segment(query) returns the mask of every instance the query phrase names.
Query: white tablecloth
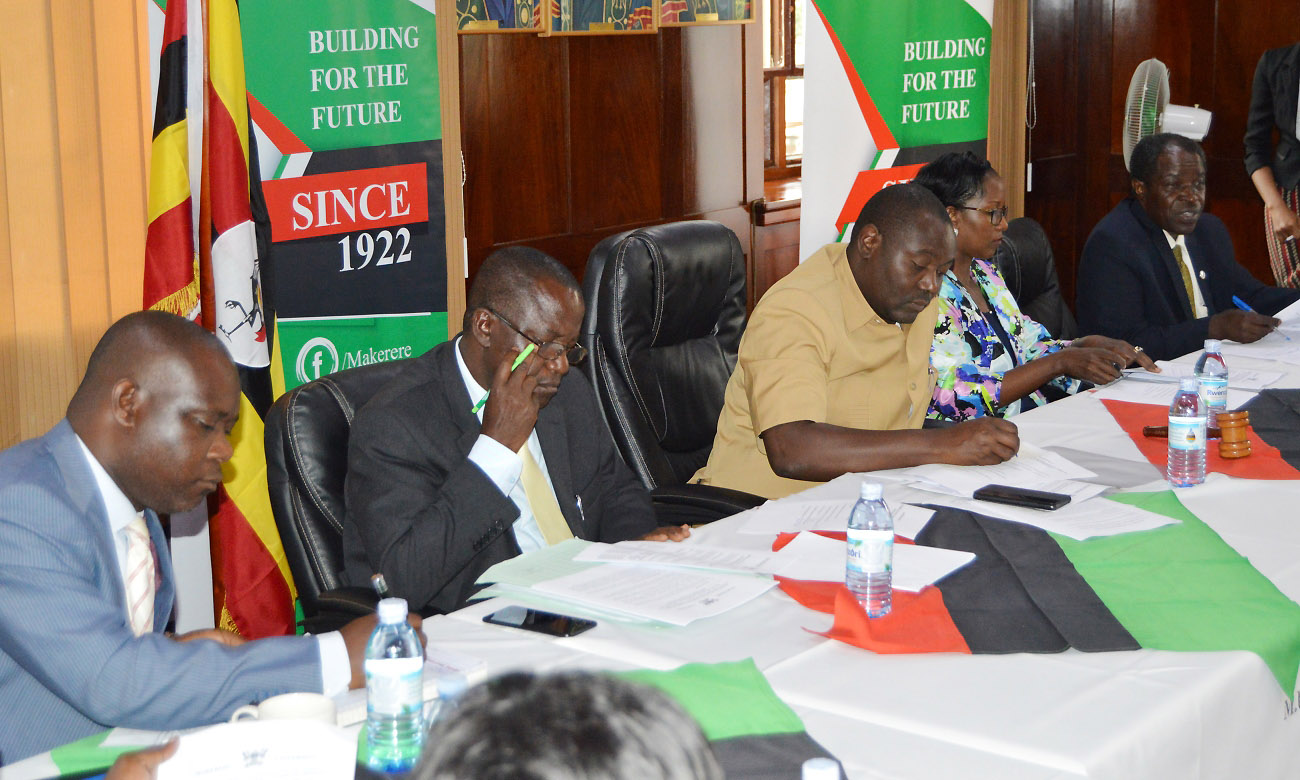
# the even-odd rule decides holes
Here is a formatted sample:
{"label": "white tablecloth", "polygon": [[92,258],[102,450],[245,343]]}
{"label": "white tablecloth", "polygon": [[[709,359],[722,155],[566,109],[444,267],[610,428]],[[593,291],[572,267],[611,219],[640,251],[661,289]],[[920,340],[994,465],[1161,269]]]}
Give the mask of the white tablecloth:
{"label": "white tablecloth", "polygon": [[[814,635],[829,627],[830,617],[801,607],[777,590],[735,612],[681,629],[657,629],[604,622],[588,634],[554,641],[509,633],[510,641],[497,647],[488,639],[507,632],[479,621],[500,603],[477,605],[425,624],[433,641],[486,658],[494,671],[512,668],[669,668],[683,662],[754,658],[778,693],[802,716],[811,734],[842,760],[851,778],[1264,778],[1300,776],[1300,715],[1288,718],[1287,698],[1259,656],[1247,652],[1183,653],[1150,650],[1091,654],[1072,651],[1051,655],[879,655]],[[1206,485],[1178,492],[1181,499],[1293,599],[1300,600],[1300,482],[1241,480],[1212,475]],[[1086,393],[1015,418],[1024,440],[1056,450],[1128,488],[1161,479],[1096,398]],[[738,520],[726,519],[696,531],[695,540],[751,547],[770,545],[772,539],[736,534]],[[1300,367],[1277,386],[1300,387]],[[834,484],[815,490],[841,495],[845,488]]]}
{"label": "white tablecloth", "polygon": [[[830,616],[802,608],[777,589],[734,611],[684,628],[647,627],[602,620],[596,629],[575,638],[556,639],[483,624],[481,616],[507,603],[496,599],[424,623],[431,644],[484,659],[491,674],[513,670],[671,668],[686,662],[715,662],[753,657],[777,692],[803,719],[810,734],[840,758],[850,778],[1180,778],[1279,778],[1300,776],[1300,715],[1288,717],[1290,701],[1260,658],[1248,652],[1180,653],[1148,650],[1089,654],[1072,651],[1051,655],[878,655],[816,635],[830,627]],[[1213,476],[1204,486],[1178,491],[1183,502],[1291,597],[1300,601],[1300,482],[1238,480]],[[1086,393],[1015,418],[1023,440],[1055,449],[1124,488],[1159,479],[1159,471],[1146,462],[1097,399]],[[738,534],[739,519],[726,519],[696,531],[694,540],[750,547],[769,547],[772,539]],[[813,489],[825,494],[843,494],[850,479]],[[1280,386],[1300,387],[1300,366],[1289,370]],[[48,755],[22,763],[48,767]],[[16,778],[15,767],[0,774]]]}

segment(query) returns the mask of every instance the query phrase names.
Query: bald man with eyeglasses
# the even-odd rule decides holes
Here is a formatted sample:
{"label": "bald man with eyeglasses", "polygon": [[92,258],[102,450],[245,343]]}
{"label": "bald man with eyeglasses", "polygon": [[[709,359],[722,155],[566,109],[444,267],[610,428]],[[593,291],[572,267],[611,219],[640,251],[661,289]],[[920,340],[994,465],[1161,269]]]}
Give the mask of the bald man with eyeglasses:
{"label": "bald man with eyeglasses", "polygon": [[577,341],[585,308],[577,281],[561,263],[533,248],[513,247],[494,252],[483,264],[470,290],[461,334],[416,359],[358,412],[350,434],[344,534],[346,577],[355,585],[367,585],[372,574],[382,571],[393,593],[424,613],[458,610],[478,589],[474,580],[494,563],[575,537],[604,543],[635,539],[678,541],[690,534],[686,527],[657,528],[648,493],[619,458],[586,378],[569,368],[586,357]]}

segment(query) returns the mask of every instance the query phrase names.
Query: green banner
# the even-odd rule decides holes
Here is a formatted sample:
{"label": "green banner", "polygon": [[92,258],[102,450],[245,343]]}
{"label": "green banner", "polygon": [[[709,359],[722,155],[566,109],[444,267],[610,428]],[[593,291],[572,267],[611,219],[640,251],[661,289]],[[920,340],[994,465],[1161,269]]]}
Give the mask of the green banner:
{"label": "green banner", "polygon": [[818,4],[876,108],[901,148],[985,139],[987,133],[990,24],[965,0],[910,0],[906,2],[837,2],[833,0]]}
{"label": "green banner", "polygon": [[442,138],[434,14],[409,0],[358,2],[354,0],[245,0],[241,4],[249,90],[262,105],[313,151],[430,140]]}
{"label": "green banner", "polygon": [[447,338],[447,317],[445,311],[422,315],[379,317],[355,317],[320,319],[280,319],[277,324],[284,371],[285,390],[341,370],[418,356]]}

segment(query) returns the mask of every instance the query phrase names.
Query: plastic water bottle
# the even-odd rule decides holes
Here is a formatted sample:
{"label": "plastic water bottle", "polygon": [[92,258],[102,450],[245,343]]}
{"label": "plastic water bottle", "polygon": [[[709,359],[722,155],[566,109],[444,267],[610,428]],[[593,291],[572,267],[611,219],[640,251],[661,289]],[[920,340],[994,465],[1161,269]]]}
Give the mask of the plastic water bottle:
{"label": "plastic water bottle", "polygon": [[1221,341],[1214,339],[1207,339],[1204,343],[1204,351],[1197,361],[1194,372],[1199,382],[1199,391],[1205,406],[1207,427],[1217,427],[1217,414],[1226,411],[1228,388],[1228,370],[1221,353]]}
{"label": "plastic water bottle", "polygon": [[1203,403],[1198,388],[1198,381],[1194,376],[1180,379],[1179,390],[1170,406],[1168,421],[1168,454],[1167,479],[1173,487],[1187,487],[1204,483],[1206,472],[1206,422]]}
{"label": "plastic water bottle", "polygon": [[848,521],[847,536],[846,585],[866,611],[869,617],[879,617],[890,613],[892,601],[892,558],[894,531],[893,519],[882,497],[883,489],[880,483],[864,481],[860,487],[860,497],[853,507]]}
{"label": "plastic water bottle", "polygon": [[407,621],[407,602],[400,598],[387,598],[380,601],[378,607],[379,622],[367,643],[364,665],[367,691],[367,730],[368,764],[371,769],[388,772],[411,770],[421,754],[425,734],[423,712],[423,654],[418,634]]}

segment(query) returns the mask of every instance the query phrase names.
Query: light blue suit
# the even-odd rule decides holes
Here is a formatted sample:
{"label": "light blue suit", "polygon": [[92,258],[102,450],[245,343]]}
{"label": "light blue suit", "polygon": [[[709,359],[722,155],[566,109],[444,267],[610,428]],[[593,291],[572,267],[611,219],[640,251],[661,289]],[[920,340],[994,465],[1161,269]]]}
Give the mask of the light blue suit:
{"label": "light blue suit", "polygon": [[175,594],[170,559],[162,530],[152,510],[145,515],[156,548],[162,583],[155,597],[154,632],[135,638],[126,618],[123,586],[103,500],[70,424],[65,419],[43,436],[0,453],[0,762],[10,763],[115,725],[157,730],[198,726],[226,720],[236,707],[289,691],[321,691],[319,644],[312,638],[290,637],[261,640],[232,649],[211,641],[179,643],[160,634],[171,613]]}

